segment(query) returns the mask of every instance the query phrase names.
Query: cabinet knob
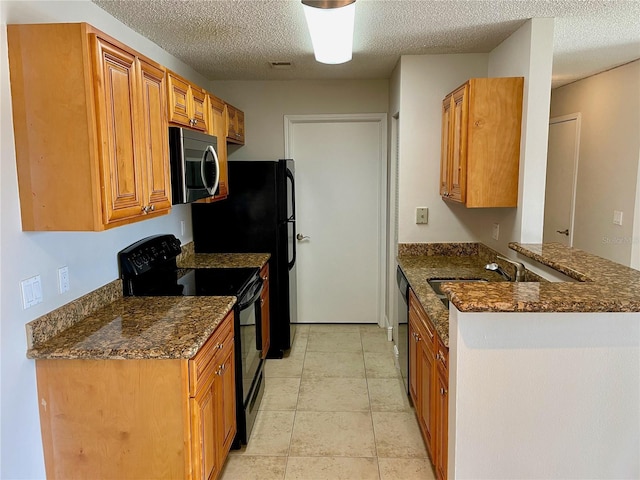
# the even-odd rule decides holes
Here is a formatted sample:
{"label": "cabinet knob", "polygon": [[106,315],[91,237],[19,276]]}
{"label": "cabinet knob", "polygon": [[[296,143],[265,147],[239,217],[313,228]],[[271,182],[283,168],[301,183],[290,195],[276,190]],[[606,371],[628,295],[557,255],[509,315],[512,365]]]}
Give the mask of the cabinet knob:
{"label": "cabinet knob", "polygon": [[260,299],[262,300],[260,302],[261,306],[264,305],[264,299]]}
{"label": "cabinet knob", "polygon": [[149,208],[151,208],[147,205],[141,207],[141,211],[146,214],[147,213],[149,212]]}
{"label": "cabinet knob", "polygon": [[443,396],[447,395],[448,391],[448,390],[442,387],[441,386],[440,391],[441,395]]}

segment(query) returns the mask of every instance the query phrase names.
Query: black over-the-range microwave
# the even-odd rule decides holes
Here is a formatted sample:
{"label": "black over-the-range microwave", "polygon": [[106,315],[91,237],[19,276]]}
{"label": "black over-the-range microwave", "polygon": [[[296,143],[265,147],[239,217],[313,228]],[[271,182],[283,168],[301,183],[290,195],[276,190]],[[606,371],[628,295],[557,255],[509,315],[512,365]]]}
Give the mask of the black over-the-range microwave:
{"label": "black over-the-range microwave", "polygon": [[209,197],[217,193],[219,186],[220,167],[217,152],[217,138],[207,134],[179,127],[169,127],[169,145],[171,172],[172,204],[179,204],[189,203],[202,198]]}

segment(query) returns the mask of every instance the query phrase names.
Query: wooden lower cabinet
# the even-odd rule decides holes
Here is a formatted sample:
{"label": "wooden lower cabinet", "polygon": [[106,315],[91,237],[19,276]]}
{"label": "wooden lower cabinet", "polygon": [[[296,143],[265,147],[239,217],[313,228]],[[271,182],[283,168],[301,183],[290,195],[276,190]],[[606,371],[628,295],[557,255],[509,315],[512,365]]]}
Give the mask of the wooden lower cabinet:
{"label": "wooden lower cabinet", "polygon": [[436,477],[439,479],[447,479],[448,449],[448,353],[443,345],[440,345],[437,355],[437,373],[435,387],[436,394],[435,397],[435,433],[436,431],[435,443],[438,447],[435,453],[435,459]]}
{"label": "wooden lower cabinet", "polygon": [[414,405],[419,425],[430,457],[434,466],[438,479],[447,479],[448,408],[448,351],[436,333],[432,323],[414,293],[410,290],[409,303],[409,375],[410,395]]}
{"label": "wooden lower cabinet", "polygon": [[49,359],[36,361],[38,399],[47,479],[81,478],[156,479],[160,478],[208,480],[218,478],[235,434],[235,374],[233,336],[233,313],[229,313],[194,357],[190,359],[92,360]]}

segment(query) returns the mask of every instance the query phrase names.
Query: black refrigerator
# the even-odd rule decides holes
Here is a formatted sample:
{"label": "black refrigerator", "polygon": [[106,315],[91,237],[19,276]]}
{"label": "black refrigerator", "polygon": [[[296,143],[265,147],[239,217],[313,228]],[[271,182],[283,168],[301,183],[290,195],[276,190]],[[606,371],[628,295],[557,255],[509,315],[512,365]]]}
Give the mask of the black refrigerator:
{"label": "black refrigerator", "polygon": [[296,278],[296,249],[294,160],[287,159],[275,161],[228,161],[229,196],[226,200],[208,204],[192,204],[192,217],[195,252],[200,253],[270,253],[269,269],[271,338],[269,358],[281,358],[286,350],[290,349],[294,337],[297,311]]}

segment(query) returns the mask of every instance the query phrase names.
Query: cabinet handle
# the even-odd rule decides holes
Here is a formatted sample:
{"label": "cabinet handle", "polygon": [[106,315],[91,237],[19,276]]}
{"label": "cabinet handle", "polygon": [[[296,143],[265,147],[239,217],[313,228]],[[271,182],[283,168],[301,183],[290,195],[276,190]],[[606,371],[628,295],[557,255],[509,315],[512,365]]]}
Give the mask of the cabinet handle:
{"label": "cabinet handle", "polygon": [[441,386],[440,391],[441,395],[443,396],[447,395],[448,391],[448,390],[442,387]]}
{"label": "cabinet handle", "polygon": [[426,325],[425,325],[427,332],[431,340],[432,339],[434,338],[434,335]]}
{"label": "cabinet handle", "polygon": [[264,299],[260,299],[262,300],[259,302],[261,302],[261,306],[265,305],[264,304]]}

